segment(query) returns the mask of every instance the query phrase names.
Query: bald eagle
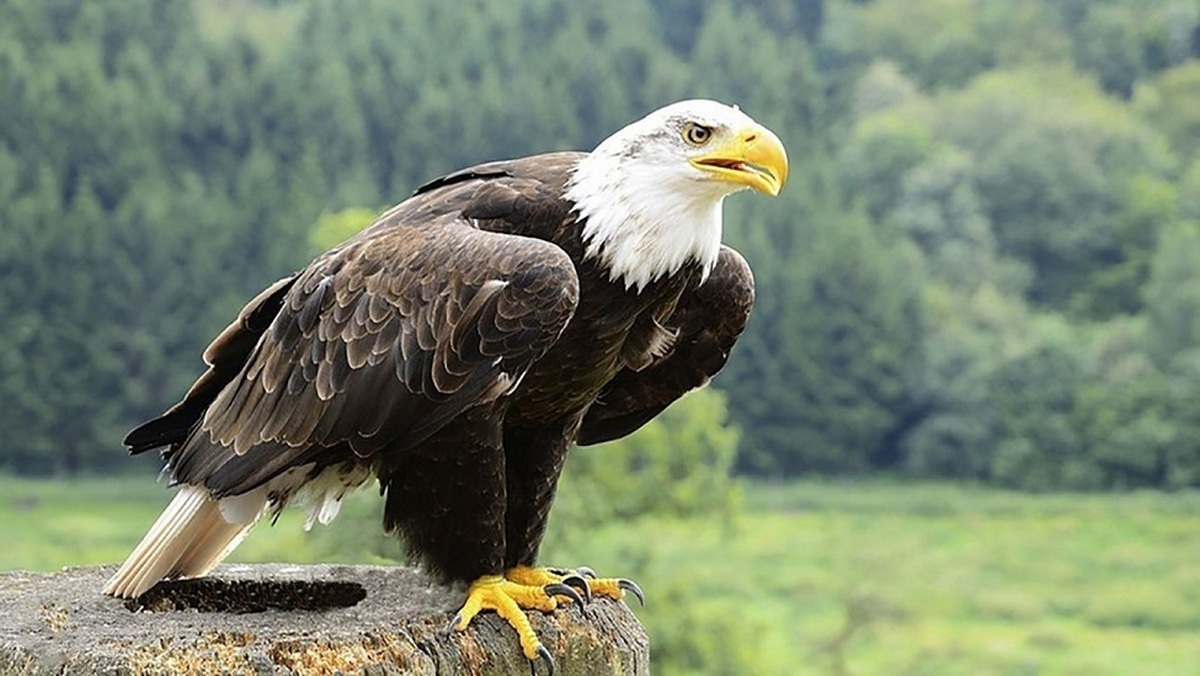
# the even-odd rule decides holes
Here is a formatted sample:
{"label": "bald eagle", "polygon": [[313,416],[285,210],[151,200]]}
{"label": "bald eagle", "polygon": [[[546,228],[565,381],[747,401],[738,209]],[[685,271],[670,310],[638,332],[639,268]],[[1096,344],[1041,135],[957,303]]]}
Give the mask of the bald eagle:
{"label": "bald eagle", "polygon": [[162,579],[202,576],[227,555],[264,515],[275,515],[290,502],[307,507],[310,523],[332,521],[346,492],[376,479],[385,497],[384,528],[400,535],[416,559],[445,581],[467,583],[467,599],[450,626],[462,631],[480,610],[494,610],[517,630],[526,657],[552,661],[521,609],[552,610],[560,600],[640,591],[632,582],[535,566],[559,475],[570,448],[614,439],[630,433],[721,369],[752,308],[754,279],[743,257],[721,243],[723,198],[746,187],[775,196],[786,182],[787,156],[777,136],[736,108],[705,100],[689,100],[663,107],[613,134],[590,153],[559,152],[479,165],[432,180],[360,233],[255,296],[203,354],[208,367],[177,405],[129,433],[125,441],[133,454],[160,448],[173,483],[181,489],[103,590],[116,597],[137,598]]}

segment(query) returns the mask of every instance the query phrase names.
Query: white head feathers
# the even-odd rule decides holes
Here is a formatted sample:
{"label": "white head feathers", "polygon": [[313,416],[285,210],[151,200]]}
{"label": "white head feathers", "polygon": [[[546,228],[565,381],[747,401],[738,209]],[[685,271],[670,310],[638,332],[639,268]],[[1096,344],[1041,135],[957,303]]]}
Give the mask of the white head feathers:
{"label": "white head feathers", "polygon": [[706,150],[686,136],[689,128],[698,126],[715,138],[759,126],[739,109],[709,100],[687,100],[664,107],[614,133],[577,165],[565,195],[576,204],[576,211],[585,222],[583,233],[587,258],[598,258],[609,268],[612,281],[622,280],[626,288],[636,287],[640,291],[652,281],[677,272],[688,262],[699,263],[706,276],[719,256],[722,231],[722,203],[725,196],[748,186],[715,178],[712,173],[690,162]]}

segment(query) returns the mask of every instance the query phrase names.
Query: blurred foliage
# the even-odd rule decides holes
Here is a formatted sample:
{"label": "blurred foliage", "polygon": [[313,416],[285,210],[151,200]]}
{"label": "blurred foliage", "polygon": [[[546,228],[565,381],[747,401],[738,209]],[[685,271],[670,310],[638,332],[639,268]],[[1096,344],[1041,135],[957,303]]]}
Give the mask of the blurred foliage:
{"label": "blurred foliage", "polygon": [[[666,0],[471,2],[292,0],[164,1],[8,0],[0,10],[0,426],[0,466],[31,475],[130,468],[117,443],[125,429],[170,405],[199,371],[202,347],[257,290],[345,237],[435,175],[480,161],[592,145],[649,109],[688,96],[736,102],[783,137],[792,160],[791,182],[780,199],[729,199],[726,238],[752,261],[758,283],[757,309],[717,386],[725,397],[697,400],[626,451],[579,452],[577,473],[596,475],[596,503],[641,512],[636,481],[650,452],[704,429],[703,416],[724,416],[741,435],[707,440],[714,452],[685,461],[765,475],[886,472],[967,478],[1034,490],[1200,486],[1200,277],[1200,10],[1192,0],[772,0],[700,3]],[[646,510],[680,511],[710,479],[675,481],[677,470],[665,465],[654,479],[680,485]]]}
{"label": "blurred foliage", "polygon": [[377,214],[369,210],[357,208],[350,208],[335,212],[325,212],[318,218],[309,235],[309,249],[313,257],[333,248],[371,224]]}
{"label": "blurred foliage", "polygon": [[570,530],[588,522],[624,521],[650,515],[680,518],[702,516],[729,521],[740,511],[741,493],[736,480],[731,477],[731,470],[738,448],[740,430],[728,424],[726,398],[722,392],[709,388],[689,393],[634,434],[623,439],[573,451],[560,483],[550,527],[560,540],[571,541],[573,534]]}

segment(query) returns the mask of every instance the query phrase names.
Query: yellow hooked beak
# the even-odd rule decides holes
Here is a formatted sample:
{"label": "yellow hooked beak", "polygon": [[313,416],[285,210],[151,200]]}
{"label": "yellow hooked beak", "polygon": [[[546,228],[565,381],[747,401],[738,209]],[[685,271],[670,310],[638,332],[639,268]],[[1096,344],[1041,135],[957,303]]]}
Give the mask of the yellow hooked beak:
{"label": "yellow hooked beak", "polygon": [[773,132],[757,124],[751,124],[734,133],[725,141],[718,140],[711,152],[690,159],[693,166],[712,173],[720,180],[746,186],[772,196],[778,195],[786,182],[788,167],[787,155],[782,142]]}

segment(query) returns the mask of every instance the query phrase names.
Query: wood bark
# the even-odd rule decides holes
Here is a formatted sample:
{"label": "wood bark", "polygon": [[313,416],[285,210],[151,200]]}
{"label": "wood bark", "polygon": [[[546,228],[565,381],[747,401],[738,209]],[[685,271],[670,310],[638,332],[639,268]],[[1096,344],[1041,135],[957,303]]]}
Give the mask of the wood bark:
{"label": "wood bark", "polygon": [[[464,590],[438,586],[416,570],[401,567],[264,564],[219,566],[210,576],[196,580],[162,583],[135,602],[104,597],[99,591],[115,567],[73,568],[51,574],[20,572],[0,573],[0,674],[162,674],[185,673],[259,674],[530,674],[530,664],[521,653],[514,630],[492,613],[479,616],[466,631],[449,634],[444,630],[464,598]],[[648,639],[634,614],[621,602],[598,598],[583,609],[567,603],[552,614],[531,613],[532,625],[555,659],[555,676],[649,673]],[[545,665],[536,664],[536,674],[546,674]]]}

